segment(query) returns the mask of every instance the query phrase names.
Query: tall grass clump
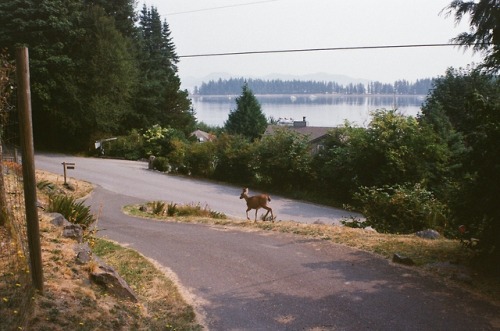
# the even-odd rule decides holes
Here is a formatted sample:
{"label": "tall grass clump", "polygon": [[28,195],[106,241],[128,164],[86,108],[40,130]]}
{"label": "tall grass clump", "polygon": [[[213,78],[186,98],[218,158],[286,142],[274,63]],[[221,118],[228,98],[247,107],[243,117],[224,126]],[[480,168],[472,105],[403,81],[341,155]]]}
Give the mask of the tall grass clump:
{"label": "tall grass clump", "polygon": [[48,206],[47,210],[50,212],[56,212],[61,214],[69,221],[74,224],[80,225],[84,231],[96,221],[94,216],[91,212],[88,206],[84,205],[84,201],[77,202],[75,198],[70,196],[62,195],[54,195],[50,197]]}

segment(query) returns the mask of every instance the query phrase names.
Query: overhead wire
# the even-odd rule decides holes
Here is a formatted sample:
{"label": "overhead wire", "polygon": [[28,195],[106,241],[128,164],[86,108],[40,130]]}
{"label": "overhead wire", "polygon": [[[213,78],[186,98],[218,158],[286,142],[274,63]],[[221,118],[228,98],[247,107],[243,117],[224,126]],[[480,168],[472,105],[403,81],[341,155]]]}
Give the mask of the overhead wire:
{"label": "overhead wire", "polygon": [[185,14],[194,13],[199,12],[216,10],[230,8],[245,6],[254,5],[264,3],[275,2],[280,0],[264,0],[262,1],[257,1],[246,3],[230,5],[215,7],[214,7],[184,11],[179,12],[167,13],[167,16],[171,16]]}
{"label": "overhead wire", "polygon": [[361,46],[338,47],[316,48],[293,49],[273,50],[251,51],[233,52],[213,53],[197,54],[179,55],[178,58],[214,57],[219,56],[253,55],[256,54],[265,54],[288,53],[308,52],[331,51],[356,50],[384,49],[405,48],[413,48],[436,47],[463,46],[463,45],[456,43],[437,43],[433,44],[414,44],[392,45]]}

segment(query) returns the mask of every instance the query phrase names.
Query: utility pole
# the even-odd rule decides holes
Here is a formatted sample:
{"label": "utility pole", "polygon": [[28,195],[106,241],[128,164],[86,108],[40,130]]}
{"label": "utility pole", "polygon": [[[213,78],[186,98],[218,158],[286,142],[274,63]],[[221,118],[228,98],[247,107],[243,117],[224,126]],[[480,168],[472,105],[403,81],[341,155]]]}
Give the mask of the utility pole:
{"label": "utility pole", "polygon": [[28,241],[30,257],[31,274],[33,283],[38,292],[43,294],[43,271],[42,264],[38,214],[37,203],[35,169],[32,118],[29,65],[29,60],[28,49],[24,47],[16,49],[16,69],[18,89],[18,103],[21,141],[23,178],[25,202]]}

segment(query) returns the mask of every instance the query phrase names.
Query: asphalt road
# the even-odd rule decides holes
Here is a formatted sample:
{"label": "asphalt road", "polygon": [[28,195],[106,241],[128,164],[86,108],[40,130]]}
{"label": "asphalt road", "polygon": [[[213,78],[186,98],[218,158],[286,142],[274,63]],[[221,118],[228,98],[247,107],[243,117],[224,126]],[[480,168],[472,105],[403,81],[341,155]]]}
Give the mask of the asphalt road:
{"label": "asphalt road", "polygon": [[[193,180],[189,178],[178,176],[171,176],[147,169],[147,163],[131,161],[93,158],[86,158],[53,154],[37,154],[35,158],[36,168],[63,175],[63,167],[62,162],[75,163],[75,169],[67,170],[67,176],[85,180],[96,184],[103,188],[113,192],[150,201],[159,200],[184,204],[191,203],[198,203],[215,211],[222,212],[231,217],[245,219],[246,203],[239,198],[243,188],[227,185],[218,185],[209,181]],[[342,210],[309,203],[300,202],[273,195],[270,204],[278,220],[291,220],[304,223],[312,223],[320,221],[326,224],[338,224],[341,218],[360,215]],[[250,187],[250,196],[260,193],[255,191]],[[252,210],[249,214],[253,220],[255,214]],[[259,215],[264,213],[260,209]]]}
{"label": "asphalt road", "polygon": [[[300,236],[202,225],[158,222],[130,217],[120,213],[121,205],[143,201],[165,199],[154,195],[161,191],[155,187],[165,185],[161,177],[171,177],[144,170],[145,164],[125,161],[99,160],[36,155],[36,167],[61,174],[61,161],[76,162],[76,169],[69,175],[96,183],[98,187],[87,201],[95,210],[100,210],[99,227],[105,229],[100,234],[135,249],[168,269],[192,302],[209,330],[500,330],[500,311],[499,307],[458,287],[444,283],[430,276],[424,276],[412,268],[401,267],[371,254],[323,241]],[[173,178],[183,184],[168,194],[176,203],[183,199],[194,201],[194,191],[207,200],[218,194],[231,196],[240,208],[239,189],[179,178]],[[283,204],[300,205],[288,200]],[[130,167],[130,173],[139,175],[128,177],[127,172]],[[308,218],[303,211],[301,217]],[[281,215],[281,210],[273,205]]]}

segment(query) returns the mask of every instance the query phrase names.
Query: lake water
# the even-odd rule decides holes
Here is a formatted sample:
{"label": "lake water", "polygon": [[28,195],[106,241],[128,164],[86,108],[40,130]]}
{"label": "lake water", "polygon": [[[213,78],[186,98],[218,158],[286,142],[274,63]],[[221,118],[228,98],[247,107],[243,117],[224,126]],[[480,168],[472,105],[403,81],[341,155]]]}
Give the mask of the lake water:
{"label": "lake water", "polygon": [[[379,109],[396,109],[404,115],[415,116],[419,114],[421,105],[425,101],[425,96],[357,96],[335,95],[304,95],[286,96],[255,95],[261,105],[261,109],[267,118],[271,117],[275,119],[282,118],[301,120],[305,116],[309,126],[333,127],[342,125],[346,119],[359,126],[367,126],[370,120],[370,112]],[[191,96],[193,107],[196,113],[197,120],[212,126],[223,126],[228,117],[230,111],[236,109],[235,96]]]}

